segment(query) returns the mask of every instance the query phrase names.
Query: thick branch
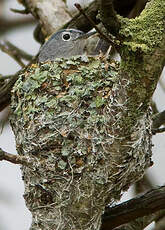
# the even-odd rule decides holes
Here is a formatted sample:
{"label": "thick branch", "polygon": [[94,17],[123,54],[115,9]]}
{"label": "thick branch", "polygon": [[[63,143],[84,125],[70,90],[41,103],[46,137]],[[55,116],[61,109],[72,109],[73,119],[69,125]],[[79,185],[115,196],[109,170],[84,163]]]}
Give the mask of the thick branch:
{"label": "thick branch", "polygon": [[[163,216],[165,215],[165,211],[164,209],[160,211],[153,214],[148,215],[143,217],[141,217],[135,220],[116,228],[114,229],[117,230],[141,230],[148,226],[150,224],[154,221],[155,221],[160,218],[159,217],[159,216]],[[161,228],[155,228],[152,230],[164,230],[164,227],[163,229]]]}
{"label": "thick branch", "polygon": [[130,1],[126,0],[121,0],[123,1],[119,0],[115,0],[113,1],[115,12],[116,10],[117,14],[119,14],[125,17],[128,17],[129,14],[132,10],[136,4],[137,0],[128,0]]}
{"label": "thick branch", "polygon": [[[93,28],[92,27],[91,23],[80,13],[78,14],[72,19],[70,19],[72,20],[63,27],[67,28],[65,27],[72,28],[76,28],[81,30],[85,32],[86,32]],[[96,23],[94,24],[98,24],[100,21],[100,20],[96,18],[98,11],[99,6],[98,1],[95,1],[93,2],[85,9],[84,10],[86,14],[89,17]]]}
{"label": "thick branch", "polygon": [[[122,27],[121,25],[120,33],[123,37],[124,42],[122,47],[120,51],[122,60],[121,67],[121,78],[125,78],[129,80],[129,87],[126,88],[128,96],[129,94],[129,99],[127,105],[130,110],[129,115],[131,112],[133,117],[136,110],[139,117],[145,111],[149,104],[154,91],[164,66],[165,55],[165,21],[164,17],[165,9],[165,4],[164,0],[157,0],[155,1],[151,1],[144,10],[139,17],[131,20],[125,19],[121,21]],[[138,28],[143,28],[143,30],[139,30]]]}
{"label": "thick branch", "polygon": [[136,230],[134,229],[138,230],[142,230],[154,221],[157,216],[157,212],[156,214],[152,214],[147,216],[141,217],[135,220],[130,222],[127,224],[125,224],[119,227],[115,228],[115,230]]}
{"label": "thick branch", "polygon": [[[24,0],[24,4],[32,13],[35,17],[40,19],[39,20],[41,25],[37,27],[37,29],[35,32],[35,37],[37,41],[42,42],[43,42],[43,36],[40,35],[41,29],[45,36],[46,36],[52,33],[58,29],[62,27],[63,28],[76,28],[86,32],[93,28],[92,27],[90,23],[82,14],[78,14],[71,19],[68,13],[67,17],[62,15],[62,19],[60,19],[59,14],[54,13],[53,9],[51,9],[51,4],[53,4],[53,1],[49,1],[52,3],[45,9],[44,13],[42,13],[42,8],[43,8],[42,4],[46,4],[47,3],[43,3],[39,4],[39,9],[37,2],[39,2],[39,0],[32,4],[32,1]],[[133,8],[136,2],[136,0],[124,1],[114,0],[114,7],[117,13],[123,16],[128,16],[129,14]],[[96,0],[91,3],[90,3],[88,7],[84,9],[86,14],[97,24],[100,23],[100,19],[97,16],[99,8],[99,2],[100,1]],[[66,18],[67,23],[64,22],[64,17]],[[113,22],[116,24],[116,21]],[[64,23],[66,24],[64,25],[62,24]],[[58,11],[59,13],[59,8]],[[46,22],[45,20],[46,17]]]}
{"label": "thick branch", "polygon": [[163,212],[162,210],[159,214],[159,215],[156,216],[155,221],[155,228],[152,229],[155,230],[164,230],[165,222],[165,209]]}
{"label": "thick branch", "polygon": [[[119,14],[125,17],[129,15],[131,11],[131,17],[135,17],[137,14],[132,12],[132,10],[134,9],[134,6],[136,6],[136,0],[125,1],[115,0],[113,2],[113,3],[115,11]],[[64,28],[68,27],[69,28],[77,28],[85,32],[89,31],[92,28],[90,23],[83,15],[79,14],[78,14],[65,25]],[[94,0],[86,9],[84,9],[86,14],[92,19],[95,23],[96,24],[100,23],[100,19],[96,17],[98,13],[99,8],[99,4],[100,5],[98,0]],[[138,11],[139,13],[139,9],[138,7]],[[115,24],[117,23],[115,22],[114,22]],[[135,10],[133,11],[135,12]]]}
{"label": "thick branch", "polygon": [[100,0],[100,11],[101,21],[107,30],[112,34],[116,36],[117,34],[118,36],[118,32],[120,27],[120,23],[117,16],[115,11],[114,8],[113,4],[113,0]]}
{"label": "thick branch", "polygon": [[64,1],[59,0],[53,1],[55,0],[47,0],[43,1],[37,0],[24,0],[22,1],[21,1],[27,9],[27,10],[31,12],[34,17],[39,20],[42,30],[42,31],[46,37],[47,36],[53,33],[57,30],[62,27],[62,25],[69,21],[71,18],[68,12],[67,11],[66,5],[64,2]]}
{"label": "thick branch", "polygon": [[140,15],[141,11],[143,10],[145,6],[148,1],[149,0],[139,0],[137,1],[136,2],[136,3],[132,10],[131,11],[128,15],[129,18],[135,18],[136,16]]}
{"label": "thick branch", "polygon": [[107,229],[109,230],[134,220],[135,219],[148,215],[149,215],[160,210],[165,209],[165,186],[162,186],[162,187],[152,190],[141,196],[130,200],[121,204],[118,205],[111,208],[107,208],[105,213],[103,217],[102,228],[102,230],[106,230]]}

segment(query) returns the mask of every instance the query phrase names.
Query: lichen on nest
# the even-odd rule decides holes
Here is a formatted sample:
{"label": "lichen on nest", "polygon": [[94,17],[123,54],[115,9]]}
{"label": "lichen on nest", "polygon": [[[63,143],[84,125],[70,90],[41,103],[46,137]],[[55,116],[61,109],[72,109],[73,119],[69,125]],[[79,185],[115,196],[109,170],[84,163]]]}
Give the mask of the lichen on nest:
{"label": "lichen on nest", "polygon": [[[36,153],[41,150],[54,148],[55,145],[56,153],[64,157],[74,151],[77,157],[84,156],[90,152],[93,144],[93,151],[97,153],[96,146],[101,146],[103,142],[110,142],[108,135],[108,126],[109,118],[104,108],[108,105],[112,86],[117,79],[119,64],[115,61],[111,61],[111,64],[106,61],[102,61],[98,58],[90,57],[84,59],[84,61],[79,57],[75,57],[71,59],[58,59],[54,62],[49,62],[41,64],[35,64],[30,67],[20,76],[13,89],[13,94],[11,108],[13,112],[12,122],[16,118],[19,124],[13,128],[16,134],[17,141],[16,141],[18,150],[22,153]],[[65,167],[66,163],[61,159],[58,165],[61,168]],[[82,158],[77,160],[77,164],[83,164]],[[85,140],[89,140],[90,144],[88,147]],[[101,159],[102,152],[99,158]]]}
{"label": "lichen on nest", "polygon": [[[136,120],[132,114],[132,108],[129,112],[127,105],[129,101],[129,97],[126,93],[125,88],[129,87],[129,79],[120,79],[119,72],[119,65],[117,62],[94,57],[89,57],[82,60],[79,56],[69,59],[58,59],[54,62],[33,65],[26,70],[19,78],[14,87],[12,92],[11,113],[11,123],[16,139],[17,150],[19,154],[24,154],[33,160],[32,167],[22,167],[25,184],[25,198],[28,206],[33,214],[34,228],[40,224],[45,226],[44,221],[49,226],[50,219],[53,224],[53,228],[67,229],[80,229],[80,224],[83,229],[99,229],[102,214],[106,204],[120,198],[122,191],[127,189],[130,184],[143,176],[145,168],[150,165],[151,150],[150,135],[150,122],[148,118],[147,111],[143,113],[139,112]],[[66,221],[69,217],[74,226],[68,226]],[[79,223],[75,221],[79,217]],[[44,210],[39,208],[44,206]],[[47,227],[47,229],[52,229],[52,227]],[[89,224],[89,228],[85,227]],[[47,216],[45,219],[45,212]]]}

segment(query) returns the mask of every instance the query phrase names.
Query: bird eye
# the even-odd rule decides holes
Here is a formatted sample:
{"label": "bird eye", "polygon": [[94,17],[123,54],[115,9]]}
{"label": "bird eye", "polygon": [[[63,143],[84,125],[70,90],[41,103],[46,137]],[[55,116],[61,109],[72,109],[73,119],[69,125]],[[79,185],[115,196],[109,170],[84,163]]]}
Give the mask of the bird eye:
{"label": "bird eye", "polygon": [[69,41],[71,38],[70,33],[65,33],[62,35],[62,39],[65,41]]}

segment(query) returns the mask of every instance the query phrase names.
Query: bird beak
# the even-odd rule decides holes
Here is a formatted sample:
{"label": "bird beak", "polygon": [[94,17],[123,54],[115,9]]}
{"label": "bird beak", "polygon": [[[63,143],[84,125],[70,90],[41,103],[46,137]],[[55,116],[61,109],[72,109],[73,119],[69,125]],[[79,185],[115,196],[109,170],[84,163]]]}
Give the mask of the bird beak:
{"label": "bird beak", "polygon": [[80,36],[73,40],[75,41],[81,39],[86,39],[93,35],[97,33],[96,31],[92,31],[92,32],[85,33],[80,35]]}

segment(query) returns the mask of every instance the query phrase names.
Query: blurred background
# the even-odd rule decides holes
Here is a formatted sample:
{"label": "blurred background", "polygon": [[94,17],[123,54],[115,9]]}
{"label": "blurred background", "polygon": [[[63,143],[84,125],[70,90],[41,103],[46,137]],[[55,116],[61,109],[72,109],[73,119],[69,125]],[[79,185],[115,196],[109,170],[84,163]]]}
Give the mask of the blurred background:
{"label": "blurred background", "polygon": [[[21,177],[20,166],[9,163],[4,161],[0,161],[0,230],[28,230],[31,222],[31,216],[25,205],[23,197],[24,189],[23,181]],[[0,0],[0,43],[7,39],[8,41],[32,55],[36,55],[41,45],[35,41],[33,37],[33,32],[35,28],[36,24],[30,15],[21,15],[10,10],[11,8],[18,9],[23,9],[23,7],[14,0]],[[165,133],[154,135],[153,138],[153,157],[154,165],[146,171],[153,185],[163,185],[165,182],[165,171],[164,167],[165,157]],[[16,154],[14,135],[7,119],[9,112],[9,108],[7,108],[2,112],[0,114],[0,148],[10,153]],[[0,74],[5,75],[13,74],[20,69],[20,66],[10,57],[0,50]],[[165,69],[161,77],[161,84],[158,84],[157,88],[153,97],[153,99],[156,103],[158,110],[161,111],[165,109]],[[129,199],[134,195],[134,188],[130,188],[128,192],[123,195],[122,201]],[[80,2],[82,6],[89,2],[88,0],[80,1],[75,1],[71,0],[67,2],[70,10],[75,2]],[[146,229],[151,229],[152,225]],[[8,24],[5,26],[6,21]]]}

